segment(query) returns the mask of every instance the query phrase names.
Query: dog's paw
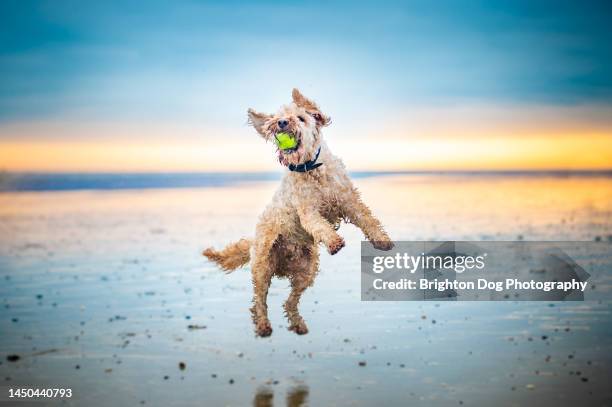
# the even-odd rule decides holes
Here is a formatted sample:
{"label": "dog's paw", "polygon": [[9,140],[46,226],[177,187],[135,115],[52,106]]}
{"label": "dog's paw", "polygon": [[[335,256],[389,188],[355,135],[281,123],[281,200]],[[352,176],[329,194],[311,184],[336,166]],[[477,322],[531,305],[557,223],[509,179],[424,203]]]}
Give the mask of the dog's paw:
{"label": "dog's paw", "polygon": [[257,323],[255,329],[256,336],[263,337],[269,337],[272,333],[272,329],[271,325],[269,321],[264,321]]}
{"label": "dog's paw", "polygon": [[387,251],[392,249],[394,246],[393,242],[389,240],[382,240],[380,241],[373,241],[371,242],[374,247],[375,248],[379,250]]}
{"label": "dog's paw", "polygon": [[304,335],[308,333],[308,329],[306,325],[302,320],[300,323],[296,324],[291,324],[288,329],[289,330],[294,332],[299,335]]}
{"label": "dog's paw", "polygon": [[343,238],[339,236],[337,236],[334,240],[327,245],[328,252],[332,255],[336,254],[341,249],[345,246],[345,242]]}

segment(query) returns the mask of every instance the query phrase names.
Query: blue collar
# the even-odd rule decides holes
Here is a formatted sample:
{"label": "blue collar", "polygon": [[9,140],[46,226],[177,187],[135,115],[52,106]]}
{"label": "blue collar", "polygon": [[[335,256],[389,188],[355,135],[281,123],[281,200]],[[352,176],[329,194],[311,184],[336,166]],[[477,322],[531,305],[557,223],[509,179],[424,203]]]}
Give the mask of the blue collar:
{"label": "blue collar", "polygon": [[307,172],[315,169],[324,164],[322,163],[316,163],[317,160],[319,156],[321,149],[321,147],[319,147],[315,156],[314,159],[313,159],[302,164],[295,165],[291,163],[288,167],[289,170],[295,172]]}

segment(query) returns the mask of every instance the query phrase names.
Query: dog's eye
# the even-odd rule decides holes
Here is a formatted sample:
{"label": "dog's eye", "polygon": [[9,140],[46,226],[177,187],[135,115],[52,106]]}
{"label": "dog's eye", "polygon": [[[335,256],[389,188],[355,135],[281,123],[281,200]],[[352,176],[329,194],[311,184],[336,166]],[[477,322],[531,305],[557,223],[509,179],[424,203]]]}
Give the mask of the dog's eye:
{"label": "dog's eye", "polygon": [[298,116],[299,120],[303,123],[305,123],[305,118],[302,116]]}

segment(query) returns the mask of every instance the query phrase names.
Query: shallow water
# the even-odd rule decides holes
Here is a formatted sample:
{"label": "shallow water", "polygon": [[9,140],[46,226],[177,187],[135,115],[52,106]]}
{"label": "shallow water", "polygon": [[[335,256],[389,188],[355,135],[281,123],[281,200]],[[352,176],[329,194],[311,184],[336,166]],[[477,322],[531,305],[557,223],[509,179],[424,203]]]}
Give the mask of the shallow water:
{"label": "shallow water", "polygon": [[[255,339],[249,313],[251,290],[248,268],[225,276],[200,256],[201,249],[251,235],[258,216],[274,190],[277,182],[254,182],[213,188],[0,193],[0,351],[0,386],[71,386],[76,397],[67,404],[78,405],[257,405],[288,405],[492,405],[571,405],[612,405],[612,321],[610,300],[569,303],[508,303],[360,302],[360,231],[345,225],[340,230],[348,245],[336,256],[323,255],[318,280],[303,296],[300,309],[311,331],[304,337],[289,332],[280,308],[288,293],[286,280],[274,281],[268,304],[274,332],[271,338]],[[612,234],[612,179],[604,177],[486,177],[413,175],[375,177],[357,180],[366,200],[396,240],[601,240],[608,245]],[[4,358],[11,353],[22,357],[13,363]]]}

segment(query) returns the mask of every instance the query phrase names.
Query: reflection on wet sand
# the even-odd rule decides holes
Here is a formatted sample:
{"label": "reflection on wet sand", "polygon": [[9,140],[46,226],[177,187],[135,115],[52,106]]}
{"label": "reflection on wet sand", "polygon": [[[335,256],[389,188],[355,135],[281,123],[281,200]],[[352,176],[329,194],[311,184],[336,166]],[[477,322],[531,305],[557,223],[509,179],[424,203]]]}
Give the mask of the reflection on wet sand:
{"label": "reflection on wet sand", "polygon": [[273,407],[273,403],[274,393],[270,388],[266,387],[261,387],[257,389],[255,396],[253,400],[253,407]]}
{"label": "reflection on wet sand", "polygon": [[[286,400],[286,407],[301,407],[306,405],[309,392],[308,386],[304,385],[300,385],[291,388],[288,390]],[[261,387],[257,389],[253,402],[253,407],[273,407],[274,391],[268,387]]]}

